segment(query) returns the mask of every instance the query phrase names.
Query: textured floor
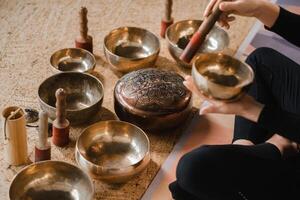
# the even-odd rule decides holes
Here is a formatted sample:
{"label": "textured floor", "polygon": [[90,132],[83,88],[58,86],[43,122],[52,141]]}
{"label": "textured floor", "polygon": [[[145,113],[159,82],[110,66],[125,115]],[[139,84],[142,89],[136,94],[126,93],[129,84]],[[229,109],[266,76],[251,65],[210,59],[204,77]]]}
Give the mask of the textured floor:
{"label": "textured floor", "polygon": [[[120,26],[138,26],[146,28],[158,35],[159,31],[161,15],[163,8],[163,0],[123,0],[99,1],[45,0],[41,1],[27,0],[22,1],[10,0],[0,0],[0,103],[1,109],[10,105],[39,108],[37,98],[37,88],[42,81],[53,74],[49,64],[49,59],[52,53],[59,49],[73,46],[74,39],[78,33],[78,10],[83,5],[88,7],[89,27],[90,34],[94,37],[94,52],[97,58],[97,66],[93,74],[103,81],[105,88],[103,108],[92,121],[102,120],[115,118],[113,111],[113,99],[112,93],[114,85],[118,78],[110,70],[103,55],[102,46],[104,36],[111,30]],[[148,168],[137,178],[123,185],[107,185],[95,180],[96,199],[139,199],[145,191],[161,165],[169,154],[182,130],[177,130],[173,133],[161,134],[148,133],[151,143],[151,162]],[[175,20],[202,18],[203,11],[208,1],[204,0],[175,0],[174,5],[174,14]],[[230,46],[227,52],[234,54],[244,39],[253,24],[254,19],[239,18],[237,22],[229,32],[230,38]],[[0,193],[1,199],[8,199],[8,192],[9,184],[13,177],[21,168],[8,166],[4,161],[2,153],[0,159]],[[72,142],[68,148],[60,148],[52,147],[53,159],[63,160],[74,164],[74,147],[75,141],[84,126],[71,128],[71,136]],[[187,75],[188,71],[180,69],[172,60],[167,51],[165,41],[161,40],[161,53],[156,65],[160,68],[176,71]],[[33,158],[32,150],[34,146],[37,130],[28,128],[28,142],[30,153],[29,158]],[[1,133],[0,152],[4,152],[3,138]],[[195,100],[195,105],[199,105],[199,101]]]}

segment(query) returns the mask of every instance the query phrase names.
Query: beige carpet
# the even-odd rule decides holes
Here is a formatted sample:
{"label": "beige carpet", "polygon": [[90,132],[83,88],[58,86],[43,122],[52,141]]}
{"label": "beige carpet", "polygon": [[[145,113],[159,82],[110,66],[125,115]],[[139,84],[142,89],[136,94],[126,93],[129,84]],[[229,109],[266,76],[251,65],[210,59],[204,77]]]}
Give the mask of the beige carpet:
{"label": "beige carpet", "polygon": [[[105,88],[103,108],[93,121],[115,118],[113,108],[113,98],[112,93],[114,85],[118,77],[111,72],[104,58],[102,48],[104,36],[112,29],[121,26],[138,26],[143,27],[159,35],[160,22],[163,11],[164,4],[162,0],[104,0],[85,1],[63,0],[24,0],[20,1],[12,0],[0,0],[0,104],[1,108],[11,105],[39,108],[37,98],[37,89],[42,80],[53,74],[49,63],[49,59],[52,53],[59,49],[73,46],[74,39],[78,34],[78,9],[83,5],[88,7],[89,30],[94,39],[94,52],[97,57],[96,76],[103,81]],[[173,147],[184,126],[172,133],[158,134],[148,133],[151,144],[151,162],[148,168],[137,178],[123,185],[107,185],[95,180],[96,199],[139,199],[145,191]],[[208,1],[204,0],[175,0],[174,5],[174,16],[176,21],[185,19],[202,18],[203,11]],[[5,164],[3,156],[3,140],[1,128],[0,163],[0,193],[1,199],[8,199],[8,191],[10,182],[15,175],[22,167],[11,167]],[[231,39],[229,52],[234,53],[248,33],[255,20],[239,18],[237,23],[233,26],[229,33]],[[68,148],[57,148],[52,146],[52,158],[56,160],[63,160],[74,164],[74,147],[76,139],[84,126],[71,129],[72,142]],[[161,39],[161,53],[156,65],[161,68],[174,70],[182,74],[190,73],[177,67],[171,58],[167,50],[165,41]],[[36,129],[28,129],[29,158],[33,160],[33,149],[37,133]],[[195,99],[195,105],[199,105],[199,100]]]}

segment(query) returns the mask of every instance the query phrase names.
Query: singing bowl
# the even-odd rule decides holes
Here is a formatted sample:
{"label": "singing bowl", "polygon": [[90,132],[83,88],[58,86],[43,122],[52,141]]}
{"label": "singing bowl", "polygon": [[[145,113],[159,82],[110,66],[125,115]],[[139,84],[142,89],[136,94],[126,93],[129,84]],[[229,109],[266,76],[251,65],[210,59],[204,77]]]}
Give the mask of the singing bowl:
{"label": "singing bowl", "polygon": [[68,163],[59,161],[42,161],[30,165],[21,170],[14,178],[10,186],[9,192],[9,196],[11,200],[55,200],[59,199],[70,200],[92,200],[94,193],[93,183],[87,174],[77,167]]}
{"label": "singing bowl", "polygon": [[149,68],[147,69],[142,69],[126,74],[116,83],[114,91],[114,106],[115,112],[120,119],[134,124],[142,128],[143,130],[160,132],[164,130],[172,129],[183,124],[189,115],[192,107],[192,94],[183,84],[184,78],[175,72],[162,70],[155,68]]}
{"label": "singing bowl", "polygon": [[61,72],[73,71],[78,72],[90,72],[94,69],[96,64],[96,60],[93,54],[86,50],[79,48],[65,48],[54,52],[50,58],[50,63],[54,70]]}
{"label": "singing bowl", "polygon": [[143,68],[153,67],[158,57],[160,49],[160,43],[158,38],[152,33],[147,30],[141,28],[133,27],[120,27],[110,32],[104,39],[104,51],[106,58],[110,65],[113,71],[125,73]]}
{"label": "singing bowl", "polygon": [[150,160],[150,145],[148,137],[141,129],[134,125],[126,122],[113,120],[111,121],[103,121],[92,125],[83,131],[76,142],[75,156],[79,166],[93,177],[109,183],[122,183],[129,180],[141,172],[148,164]]}
{"label": "singing bowl", "polygon": [[66,100],[66,116],[72,125],[80,124],[87,121],[92,117],[97,114],[101,107],[103,99],[104,93],[104,89],[102,83],[95,77],[89,74],[77,72],[63,72],[54,75],[48,78],[42,82],[38,89],[39,102],[41,109],[45,111],[52,120],[54,120],[56,116],[56,111],[55,104],[56,102],[55,93],[58,88],[62,88],[66,91],[67,95]]}
{"label": "singing bowl", "polygon": [[[191,63],[187,63],[179,59],[180,56],[187,45],[192,35],[196,32],[203,21],[201,20],[186,20],[180,21],[175,23],[168,27],[166,34],[166,38],[168,45],[168,49],[171,55],[174,59],[180,66],[188,68],[193,68]],[[229,37],[227,32],[215,25],[207,36],[206,39],[195,55],[195,57],[201,53],[219,52],[223,50],[228,47],[229,43]]]}
{"label": "singing bowl", "polygon": [[196,85],[201,92],[208,97],[219,100],[228,101],[233,101],[239,99],[245,91],[252,82],[254,78],[254,74],[252,68],[247,64],[239,60],[227,55],[220,53],[206,53],[204,54],[200,54],[195,60],[193,64],[192,71],[192,76]]}

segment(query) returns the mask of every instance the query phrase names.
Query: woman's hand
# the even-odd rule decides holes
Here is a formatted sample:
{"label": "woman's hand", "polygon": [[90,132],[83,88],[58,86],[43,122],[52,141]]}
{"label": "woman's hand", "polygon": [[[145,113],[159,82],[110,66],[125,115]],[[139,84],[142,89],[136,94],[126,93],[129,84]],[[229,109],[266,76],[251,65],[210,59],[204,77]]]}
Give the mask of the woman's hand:
{"label": "woman's hand", "polygon": [[227,103],[220,101],[209,99],[202,94],[196,87],[191,76],[187,76],[185,81],[183,82],[186,87],[195,94],[196,94],[204,101],[201,106],[200,110],[200,114],[216,113],[227,114],[233,114],[241,116],[246,118],[252,121],[257,122],[262,109],[263,109],[263,105],[258,102],[252,97],[248,95],[243,96],[239,101],[238,101]]}
{"label": "woman's hand", "polygon": [[[219,9],[223,12],[218,22],[221,26],[226,28],[230,28],[229,22],[235,21],[235,17],[229,15],[233,14],[250,17],[255,17],[257,18],[268,27],[272,27],[276,20],[279,14],[279,6],[270,2],[267,0],[228,0],[221,3],[220,2]],[[205,17],[209,16],[214,6],[219,0],[211,0],[206,9],[204,13],[204,17]]]}

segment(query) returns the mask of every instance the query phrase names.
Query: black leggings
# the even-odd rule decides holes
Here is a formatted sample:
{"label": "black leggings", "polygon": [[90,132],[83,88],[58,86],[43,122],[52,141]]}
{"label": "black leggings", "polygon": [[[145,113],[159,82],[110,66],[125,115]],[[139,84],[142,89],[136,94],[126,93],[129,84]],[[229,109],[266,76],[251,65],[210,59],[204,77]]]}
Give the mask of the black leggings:
{"label": "black leggings", "polygon": [[[266,105],[279,107],[284,110],[291,113],[300,114],[300,66],[288,58],[274,50],[269,48],[259,48],[252,53],[247,59],[246,61],[252,68],[255,74],[255,79],[248,93],[248,94],[252,96],[258,101]],[[233,140],[242,139],[246,139],[251,140],[254,144],[258,144],[264,142],[273,134],[259,125],[241,117],[237,116],[235,119],[234,136]]]}
{"label": "black leggings", "polygon": [[[300,187],[299,180],[298,165],[299,160],[297,156],[288,160],[283,160],[278,149],[272,144],[264,143],[273,133],[261,127],[257,124],[240,117],[236,117],[234,131],[234,140],[241,139],[247,139],[252,141],[256,145],[252,146],[232,145],[214,145],[201,147],[190,152],[183,156],[179,162],[177,169],[176,176],[177,180],[169,185],[174,199],[179,200],[229,200],[242,199],[247,200],[274,199],[298,199],[300,194],[295,198],[295,196]],[[250,95],[260,102],[264,104],[279,106],[284,110],[295,113],[300,113],[300,88],[299,84],[300,72],[300,66],[276,51],[268,48],[260,48],[253,52],[248,58],[246,62],[252,67],[255,73],[255,80],[249,91]]]}
{"label": "black leggings", "polygon": [[217,145],[203,146],[184,155],[181,159],[178,165],[176,174],[177,180],[170,184],[169,188],[172,193],[173,198],[177,200],[278,200],[291,200],[299,198],[299,191],[298,198],[294,198],[297,194],[299,188],[297,171],[293,162],[282,160],[279,150],[272,144],[266,143],[252,146],[234,145]]}

